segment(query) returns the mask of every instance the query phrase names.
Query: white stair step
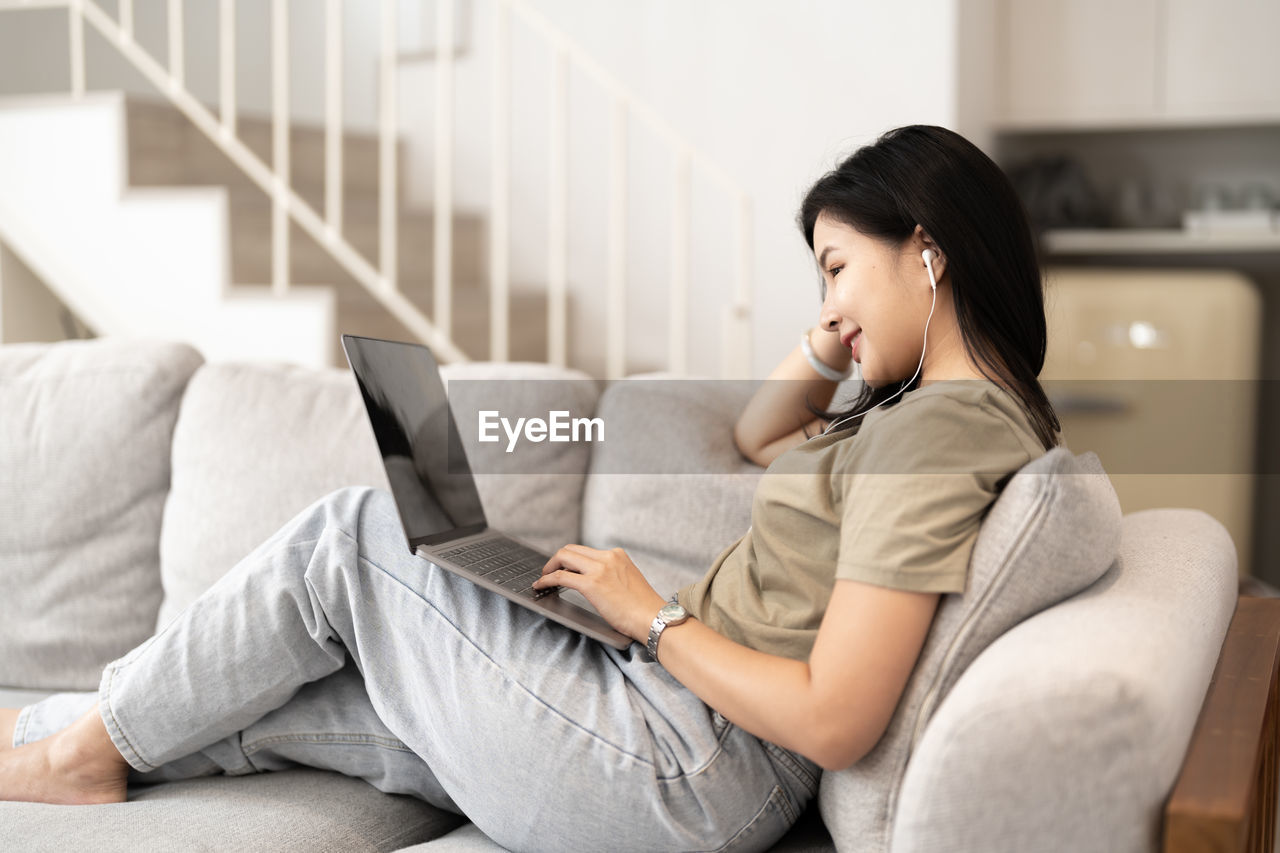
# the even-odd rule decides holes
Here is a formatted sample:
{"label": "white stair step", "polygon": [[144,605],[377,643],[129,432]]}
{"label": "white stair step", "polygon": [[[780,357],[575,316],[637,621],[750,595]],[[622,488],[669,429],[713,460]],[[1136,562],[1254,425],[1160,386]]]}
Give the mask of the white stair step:
{"label": "white stair step", "polygon": [[[235,281],[269,281],[272,274],[272,208],[266,195],[254,189],[236,189],[231,194],[231,232],[232,276]],[[434,217],[431,213],[402,211],[398,218],[398,272],[402,290],[429,287],[433,277]],[[486,221],[476,216],[456,216],[453,223],[453,278],[457,286],[488,279],[488,238]],[[291,227],[290,256],[291,279],[298,281],[344,283],[356,284],[354,280],[327,251],[295,224]],[[378,205],[367,199],[348,200],[342,236],[376,268],[380,255]]]}
{"label": "white stair step", "polygon": [[336,300],[332,288],[324,286],[293,285],[284,296],[276,296],[269,286],[236,285],[229,290],[222,304],[200,331],[200,337],[194,341],[208,361],[249,359],[290,362],[319,366],[328,364],[336,336]]}
{"label": "white stair step", "polygon": [[130,188],[125,185],[124,100],[119,94],[92,93],[79,100],[61,95],[0,100],[0,233],[61,302],[101,335],[161,337],[189,341],[211,360],[226,358],[265,358],[315,365],[330,363],[336,298],[333,291],[300,289],[279,300],[260,291],[229,288],[228,192],[221,187]]}
{"label": "white stair step", "polygon": [[[543,362],[547,360],[547,296],[542,292],[512,291],[510,303],[510,331],[508,359],[512,361],[534,361]],[[452,335],[457,345],[472,359],[487,360],[490,356],[489,313],[489,293],[482,289],[454,291],[452,309]],[[415,340],[414,336],[398,321],[391,317],[371,295],[343,292],[337,304],[338,334],[351,334],[395,340]],[[339,345],[334,353],[334,364],[345,367],[347,363]]]}
{"label": "white stair step", "polygon": [[[167,103],[130,97],[127,101],[130,182],[135,185],[195,185],[218,184],[230,187],[257,187],[248,176],[176,108]],[[323,211],[323,189],[325,182],[325,135],[322,127],[294,124],[290,132],[290,174],[296,191],[319,211]],[[343,135],[343,193],[375,198],[379,188],[379,144],[376,134],[348,132]],[[270,120],[242,117],[237,120],[237,138],[270,167],[273,160],[272,128]],[[397,194],[403,199],[405,169],[400,167]],[[403,165],[405,146],[401,141],[398,145],[398,161]]]}

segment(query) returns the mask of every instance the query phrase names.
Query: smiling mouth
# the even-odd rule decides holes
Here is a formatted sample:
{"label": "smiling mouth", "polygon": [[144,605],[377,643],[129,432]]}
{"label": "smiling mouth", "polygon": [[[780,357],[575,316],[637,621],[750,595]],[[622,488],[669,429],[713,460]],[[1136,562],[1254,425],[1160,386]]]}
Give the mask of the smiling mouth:
{"label": "smiling mouth", "polygon": [[857,338],[861,334],[862,330],[858,328],[855,332],[847,336],[842,337],[841,341],[845,348],[851,348],[853,340]]}

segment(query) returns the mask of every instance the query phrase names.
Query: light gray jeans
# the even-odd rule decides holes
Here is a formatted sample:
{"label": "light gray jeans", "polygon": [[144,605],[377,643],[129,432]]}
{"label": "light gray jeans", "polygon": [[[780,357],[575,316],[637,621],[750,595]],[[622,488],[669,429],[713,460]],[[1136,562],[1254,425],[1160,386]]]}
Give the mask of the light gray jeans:
{"label": "light gray jeans", "polygon": [[98,692],[57,694],[22,710],[15,729],[15,746],[63,729],[97,700],[107,731],[132,768],[131,781],[152,782],[220,773],[245,774],[305,765],[363,778],[382,791],[412,795],[469,818],[493,840],[512,850],[762,850],[782,836],[816,792],[819,769],[813,762],[735,727],[672,677],[636,644],[622,651],[600,644],[455,576],[410,553],[389,492],[349,487],[315,502],[257,548],[156,635],[105,668]]}

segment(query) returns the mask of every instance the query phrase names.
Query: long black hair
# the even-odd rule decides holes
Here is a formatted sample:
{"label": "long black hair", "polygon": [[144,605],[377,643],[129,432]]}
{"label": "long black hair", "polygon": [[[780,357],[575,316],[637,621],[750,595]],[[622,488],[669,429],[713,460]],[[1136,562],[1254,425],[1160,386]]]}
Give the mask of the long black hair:
{"label": "long black hair", "polygon": [[[920,224],[947,260],[957,321],[966,352],[989,380],[994,372],[1017,395],[1046,451],[1060,443],[1060,421],[1038,380],[1045,359],[1047,336],[1042,277],[1034,239],[1024,207],[1004,172],[982,151],[959,134],[938,126],[912,125],[889,130],[873,143],[860,148],[811,186],[802,203],[797,221],[812,252],[815,221],[823,214],[889,246],[900,247]],[[875,406],[899,393],[900,385],[875,388],[865,385],[846,410],[824,411],[806,400],[808,411],[827,420],[845,417]],[[918,375],[902,394],[919,387]],[[886,409],[902,399],[901,395],[881,406]]]}

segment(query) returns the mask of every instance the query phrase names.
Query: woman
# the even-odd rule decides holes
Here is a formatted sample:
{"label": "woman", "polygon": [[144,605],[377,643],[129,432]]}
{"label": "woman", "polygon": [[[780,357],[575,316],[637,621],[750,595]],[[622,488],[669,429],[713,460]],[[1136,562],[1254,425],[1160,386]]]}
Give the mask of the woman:
{"label": "woman", "polygon": [[[127,782],[279,769],[300,764],[333,769],[466,815],[495,840],[513,849],[765,849],[784,833],[815,793],[820,770],[848,768],[882,736],[915,664],[941,595],[963,591],[970,551],[982,517],[1011,473],[1057,443],[1057,420],[1036,379],[1044,358],[1046,333],[1040,275],[1025,215],[1005,176],[979,149],[942,127],[912,126],[889,132],[816,182],[803,202],[799,223],[822,271],[820,324],[766,381],[742,413],[733,433],[742,453],[770,470],[756,491],[751,529],[719,555],[704,579],[681,590],[670,608],[623,551],[565,545],[547,562],[538,585],[575,588],[636,645],[623,652],[598,644],[409,555],[389,495],[370,489],[343,489],[309,507],[234,568],[160,633],[107,667],[96,693],[59,695],[1,717],[0,798],[69,803],[123,801]],[[843,412],[824,411],[854,359],[862,365],[863,393]]]}

